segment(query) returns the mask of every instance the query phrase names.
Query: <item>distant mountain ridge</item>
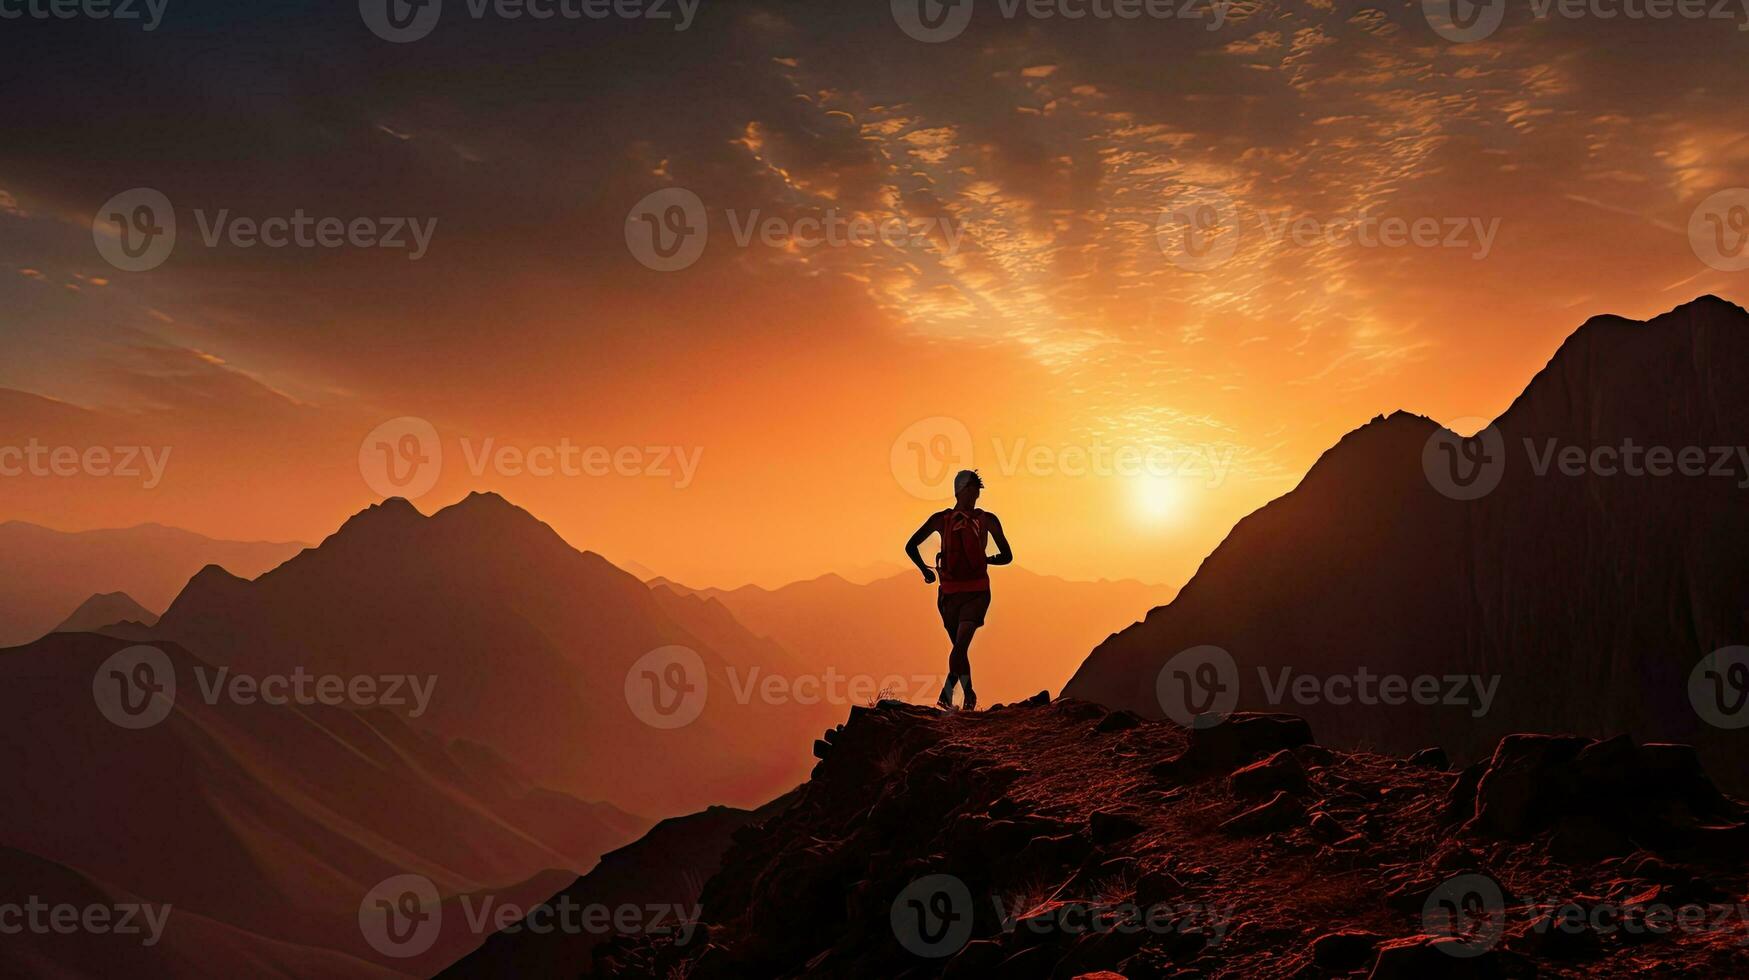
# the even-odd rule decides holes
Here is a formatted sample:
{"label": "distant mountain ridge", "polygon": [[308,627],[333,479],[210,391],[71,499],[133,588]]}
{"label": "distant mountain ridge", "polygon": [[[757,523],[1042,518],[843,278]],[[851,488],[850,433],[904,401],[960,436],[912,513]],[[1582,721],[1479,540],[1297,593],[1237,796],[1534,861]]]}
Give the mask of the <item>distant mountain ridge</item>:
{"label": "distant mountain ridge", "polygon": [[[0,651],[0,695],[8,715],[32,722],[0,727],[0,750],[16,802],[0,810],[0,840],[24,853],[72,868],[149,901],[173,905],[172,931],[187,912],[265,939],[338,954],[319,973],[375,976],[367,962],[405,973],[408,964],[376,954],[359,931],[357,909],[373,886],[391,876],[415,872],[432,880],[442,896],[504,892],[534,903],[606,852],[636,837],[650,822],[611,805],[588,802],[536,785],[508,762],[475,746],[433,738],[382,708],[207,696],[214,666],[171,643],[154,643],[163,656],[155,680],[175,679],[166,715],[140,728],[125,728],[93,701],[94,685],[105,684],[111,659],[131,642],[87,633],[57,633],[25,647]],[[122,948],[106,975],[151,975],[152,951]],[[468,951],[484,937],[456,933],[435,950],[426,974]],[[57,961],[76,953],[49,949]]]}
{"label": "distant mountain ridge", "polygon": [[[1330,742],[1405,751],[1436,742],[1470,756],[1510,731],[1630,732],[1639,738],[1695,742],[1724,782],[1742,785],[1743,739],[1706,721],[1687,695],[1691,670],[1714,650],[1749,640],[1749,491],[1737,476],[1566,475],[1550,463],[1550,447],[1733,447],[1749,441],[1749,313],[1709,295],[1643,323],[1612,316],[1594,317],[1573,333],[1494,425],[1499,444],[1457,439],[1432,420],[1402,412],[1376,418],[1326,451],[1295,489],[1241,520],[1174,600],[1094,649],[1063,693],[1162,718],[1158,681],[1170,657],[1207,644],[1230,653],[1241,685],[1237,707],[1303,713]],[[1363,669],[1379,674],[1497,677],[1497,698],[1484,714],[1474,704],[1368,706],[1268,701],[1257,670],[1331,676]],[[1498,482],[1475,499],[1457,499],[1486,487],[1447,485],[1446,455],[1478,452],[1500,463],[1467,474]]]}
{"label": "distant mountain ridge", "polygon": [[98,632],[105,628],[121,625],[149,627],[156,624],[158,615],[143,607],[124,592],[113,592],[94,595],[81,604],[68,618],[55,628],[54,632]]}
{"label": "distant mountain ridge", "polygon": [[[431,675],[438,681],[430,712],[417,722],[423,728],[492,747],[550,786],[657,815],[688,811],[717,801],[753,805],[794,787],[810,763],[794,735],[817,728],[831,710],[818,705],[738,703],[732,673],[757,669],[786,678],[808,670],[778,645],[750,634],[717,606],[664,602],[641,582],[595,553],[573,549],[552,528],[496,494],[476,493],[427,517],[405,500],[393,498],[356,513],[322,543],[251,581],[212,566],[201,570],[167,609],[153,634],[240,670],[283,672],[298,666],[319,673]],[[643,656],[676,647],[692,651],[701,667],[702,706],[696,720],[669,729],[638,717],[627,698],[628,675]]]}
{"label": "distant mountain ridge", "polygon": [[76,606],[95,594],[124,592],[147,609],[164,609],[198,569],[215,564],[250,578],[293,556],[305,546],[295,543],[225,541],[154,523],[127,528],[66,532],[20,521],[0,522],[0,552],[10,566],[29,570],[29,574],[0,578],[0,647],[29,642],[55,629]]}

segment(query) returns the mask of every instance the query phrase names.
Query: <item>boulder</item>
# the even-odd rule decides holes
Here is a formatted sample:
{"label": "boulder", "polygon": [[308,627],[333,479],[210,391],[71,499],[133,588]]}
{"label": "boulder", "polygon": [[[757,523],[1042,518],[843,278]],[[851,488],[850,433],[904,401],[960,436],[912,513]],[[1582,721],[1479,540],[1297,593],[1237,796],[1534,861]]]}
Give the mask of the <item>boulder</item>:
{"label": "boulder", "polygon": [[1210,726],[1190,729],[1189,744],[1181,755],[1155,767],[1152,773],[1158,778],[1169,780],[1193,779],[1218,772],[1227,771],[1283,749],[1293,749],[1313,742],[1310,726],[1302,717],[1284,714],[1239,712],[1229,716],[1222,722]]}
{"label": "boulder", "polygon": [[1507,975],[1500,956],[1493,950],[1475,951],[1458,938],[1428,936],[1424,935],[1389,941],[1380,946],[1368,980],[1503,980]]}
{"label": "boulder", "polygon": [[1119,709],[1108,713],[1096,726],[1095,731],[1099,733],[1113,733],[1125,731],[1138,727],[1142,720],[1139,715],[1131,711]]}

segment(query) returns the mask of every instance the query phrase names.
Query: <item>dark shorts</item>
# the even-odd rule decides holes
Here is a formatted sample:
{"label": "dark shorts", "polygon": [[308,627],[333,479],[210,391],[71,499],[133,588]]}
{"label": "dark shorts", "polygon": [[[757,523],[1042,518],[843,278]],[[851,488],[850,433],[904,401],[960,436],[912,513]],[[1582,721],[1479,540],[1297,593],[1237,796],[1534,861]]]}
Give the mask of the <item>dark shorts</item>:
{"label": "dark shorts", "polygon": [[938,594],[938,608],[945,628],[950,635],[956,633],[960,624],[969,622],[982,627],[992,598],[989,590],[976,591]]}

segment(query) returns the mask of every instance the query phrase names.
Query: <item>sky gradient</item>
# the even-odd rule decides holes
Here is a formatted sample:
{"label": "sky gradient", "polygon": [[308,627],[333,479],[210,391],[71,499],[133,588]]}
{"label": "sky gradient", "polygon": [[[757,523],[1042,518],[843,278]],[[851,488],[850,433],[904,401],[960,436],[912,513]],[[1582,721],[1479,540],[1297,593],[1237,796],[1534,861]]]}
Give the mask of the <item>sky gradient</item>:
{"label": "sky gradient", "polygon": [[[938,471],[971,457],[1024,565],[1043,573],[1181,584],[1238,518],[1291,488],[1320,452],[1373,416],[1403,408],[1454,424],[1496,415],[1588,315],[1651,316],[1706,292],[1749,303],[1739,232],[1749,183],[1749,13],[1708,5],[1703,18],[1568,17],[1513,3],[1489,37],[1459,44],[1437,34],[1421,4],[1239,3],[1189,19],[1046,18],[979,0],[960,34],[933,44],[907,35],[889,3],[702,2],[690,20],[515,18],[450,0],[429,36],[397,45],[372,34],[356,5],[171,3],[154,31],[115,21],[5,21],[0,159],[0,447],[168,449],[161,476],[0,474],[0,516],[72,530],[156,521],[227,538],[315,541],[383,492],[369,459],[434,431],[443,462],[416,503],[427,512],[477,489],[497,490],[546,520],[575,545],[696,585],[767,584],[889,560],[941,498]],[[135,187],[162,192],[177,216],[175,249],[151,271],[116,269],[93,241],[106,202]],[[425,248],[245,246],[217,223],[301,216],[429,228]],[[709,230],[694,262],[661,272],[638,259],[642,213],[664,222],[676,188],[696,196]],[[807,218],[856,239],[815,245]],[[1217,220],[1187,251],[1181,221]]]}

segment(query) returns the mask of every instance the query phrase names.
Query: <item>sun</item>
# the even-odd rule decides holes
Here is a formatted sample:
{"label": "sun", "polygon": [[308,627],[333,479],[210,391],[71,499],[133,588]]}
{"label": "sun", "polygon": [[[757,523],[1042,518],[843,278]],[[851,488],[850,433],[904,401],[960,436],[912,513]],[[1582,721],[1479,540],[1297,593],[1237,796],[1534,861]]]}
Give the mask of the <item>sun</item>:
{"label": "sun", "polygon": [[1185,515],[1189,505],[1189,494],[1183,478],[1166,476],[1144,475],[1131,480],[1129,489],[1132,511],[1141,523],[1152,525],[1168,525],[1176,523]]}

